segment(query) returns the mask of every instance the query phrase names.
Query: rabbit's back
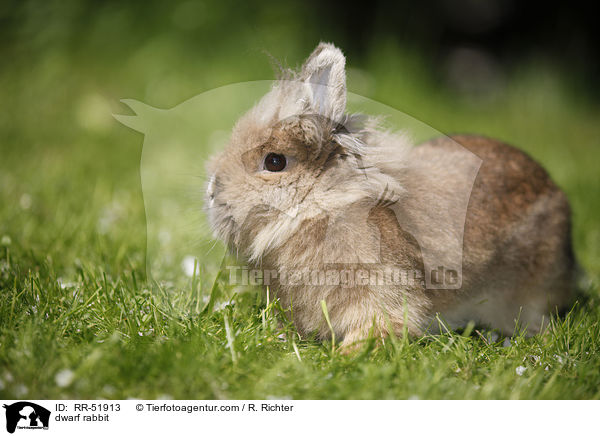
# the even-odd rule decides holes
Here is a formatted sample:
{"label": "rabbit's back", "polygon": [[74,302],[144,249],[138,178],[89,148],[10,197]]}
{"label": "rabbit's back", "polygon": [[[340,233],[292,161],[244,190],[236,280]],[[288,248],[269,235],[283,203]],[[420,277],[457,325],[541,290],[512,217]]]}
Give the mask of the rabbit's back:
{"label": "rabbit's back", "polygon": [[[449,138],[438,138],[415,147],[410,154],[417,174],[408,174],[405,181],[409,192],[427,192],[434,200],[437,195],[440,202],[448,201],[448,192],[434,192],[441,186],[454,185],[461,173],[453,172],[458,144],[482,159],[470,193],[464,227],[462,269],[462,287],[459,291],[446,290],[430,291],[433,312],[439,312],[453,325],[460,325],[469,320],[473,319],[510,333],[517,318],[532,334],[541,328],[542,317],[569,303],[573,289],[574,261],[570,233],[570,209],[566,197],[540,165],[524,153],[499,141],[479,136],[460,135]],[[417,195],[409,195],[409,207],[424,208]]]}

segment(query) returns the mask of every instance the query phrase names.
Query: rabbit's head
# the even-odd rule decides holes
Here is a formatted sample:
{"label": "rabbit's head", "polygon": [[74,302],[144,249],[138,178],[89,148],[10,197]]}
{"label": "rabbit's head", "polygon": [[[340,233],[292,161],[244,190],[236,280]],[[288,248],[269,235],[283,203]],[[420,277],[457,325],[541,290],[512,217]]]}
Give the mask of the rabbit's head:
{"label": "rabbit's head", "polygon": [[299,73],[289,72],[287,77],[277,81],[270,92],[254,107],[238,121],[233,130],[229,144],[223,152],[212,159],[208,166],[209,181],[206,193],[206,207],[215,235],[226,242],[234,252],[252,261],[259,261],[267,252],[281,248],[306,220],[322,217],[330,219],[343,211],[345,206],[359,200],[366,195],[375,198],[394,180],[378,171],[372,161],[373,153],[368,157],[365,149],[367,141],[377,133],[369,127],[372,121],[362,116],[345,114],[346,100],[345,59],[340,50],[332,45],[322,43],[312,53]]}

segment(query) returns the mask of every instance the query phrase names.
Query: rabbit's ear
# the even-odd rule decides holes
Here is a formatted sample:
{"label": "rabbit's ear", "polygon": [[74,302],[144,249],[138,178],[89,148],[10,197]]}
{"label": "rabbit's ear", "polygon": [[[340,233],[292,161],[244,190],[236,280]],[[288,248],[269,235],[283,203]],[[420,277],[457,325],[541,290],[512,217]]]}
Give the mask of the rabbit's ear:
{"label": "rabbit's ear", "polygon": [[346,88],[345,65],[345,58],[340,49],[331,44],[325,43],[320,43],[307,60],[302,69],[300,77],[306,85],[305,96],[310,107],[317,113],[338,122],[341,120],[346,106]]}

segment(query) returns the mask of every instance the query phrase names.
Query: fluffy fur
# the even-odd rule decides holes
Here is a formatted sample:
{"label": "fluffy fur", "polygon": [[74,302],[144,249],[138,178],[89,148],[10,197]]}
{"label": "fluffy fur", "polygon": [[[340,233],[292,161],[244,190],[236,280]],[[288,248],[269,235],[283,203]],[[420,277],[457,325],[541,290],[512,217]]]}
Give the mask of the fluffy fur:
{"label": "fluffy fur", "polygon": [[[574,263],[570,239],[570,214],[567,200],[541,167],[522,152],[494,140],[477,136],[444,137],[413,147],[405,136],[380,130],[374,118],[346,114],[345,58],[338,48],[321,43],[309,57],[299,73],[288,73],[262,100],[236,123],[228,147],[209,164],[210,180],[207,192],[207,212],[216,236],[226,242],[232,251],[254,267],[278,271],[278,276],[270,285],[285,306],[292,308],[293,320],[301,334],[315,333],[321,338],[329,337],[320,302],[325,300],[335,333],[347,346],[366,337],[371,331],[378,335],[406,330],[417,336],[433,326],[437,315],[455,328],[471,320],[511,333],[518,318],[531,334],[541,329],[550,312],[568,303],[571,294]],[[383,285],[362,281],[351,285],[325,282],[317,285],[281,280],[303,270],[318,271],[333,265],[358,265],[369,270],[391,265],[424,274],[428,254],[421,245],[428,239],[439,252],[454,254],[462,249],[462,285],[457,289],[429,289],[423,279]],[[469,195],[464,197],[466,217],[459,233],[445,222],[458,210],[456,192],[466,189]],[[460,166],[460,153],[469,150],[482,160],[474,179]],[[288,164],[282,172],[269,172],[263,165],[268,152],[285,155]]]}

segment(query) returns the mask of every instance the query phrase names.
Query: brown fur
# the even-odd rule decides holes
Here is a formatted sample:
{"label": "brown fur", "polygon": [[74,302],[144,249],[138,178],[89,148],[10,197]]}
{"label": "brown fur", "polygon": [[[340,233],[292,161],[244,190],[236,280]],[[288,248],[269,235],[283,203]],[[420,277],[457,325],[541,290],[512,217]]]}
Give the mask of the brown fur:
{"label": "brown fur", "polygon": [[[280,82],[258,105],[241,118],[235,127],[228,148],[208,166],[212,176],[207,192],[208,213],[216,235],[226,241],[234,253],[256,267],[278,271],[279,277],[270,285],[285,306],[292,308],[294,321],[301,335],[314,332],[322,339],[331,335],[322,312],[321,301],[325,300],[336,337],[348,345],[366,337],[371,329],[378,335],[405,330],[416,336],[436,326],[436,315],[455,328],[473,320],[511,334],[517,318],[530,334],[539,331],[551,311],[568,303],[571,294],[574,264],[570,238],[570,214],[567,199],[540,166],[523,153],[498,141],[478,136],[442,137],[412,148],[404,136],[380,131],[373,119],[345,114],[345,59],[338,49],[328,44],[321,44],[293,80]],[[367,281],[354,282],[351,286],[333,283],[294,283],[282,279],[300,271],[320,271],[331,268],[378,272],[385,265],[419,273],[414,281],[381,285]],[[419,241],[432,242],[443,258],[451,259],[462,246],[462,286],[457,289],[430,289],[422,279],[427,258]],[[263,166],[264,156],[271,152],[283,154],[289,163],[283,172],[269,172]],[[479,168],[462,165],[466,153],[482,160]],[[449,225],[460,221],[465,209],[464,226]]]}
{"label": "brown fur", "polygon": [[[433,292],[435,302],[432,310],[442,313],[450,313],[454,326],[472,320],[492,326],[510,334],[518,317],[531,334],[541,330],[543,317],[568,304],[572,296],[574,263],[570,234],[570,209],[565,195],[552,181],[544,169],[524,153],[499,141],[479,136],[460,135],[449,138],[439,138],[415,148],[413,154],[415,159],[423,159],[452,150],[457,142],[480,157],[483,161],[476,178],[471,193],[465,222],[463,262],[463,285],[458,298],[436,298],[454,294],[440,291]],[[467,299],[475,303],[475,308],[464,304]]]}

